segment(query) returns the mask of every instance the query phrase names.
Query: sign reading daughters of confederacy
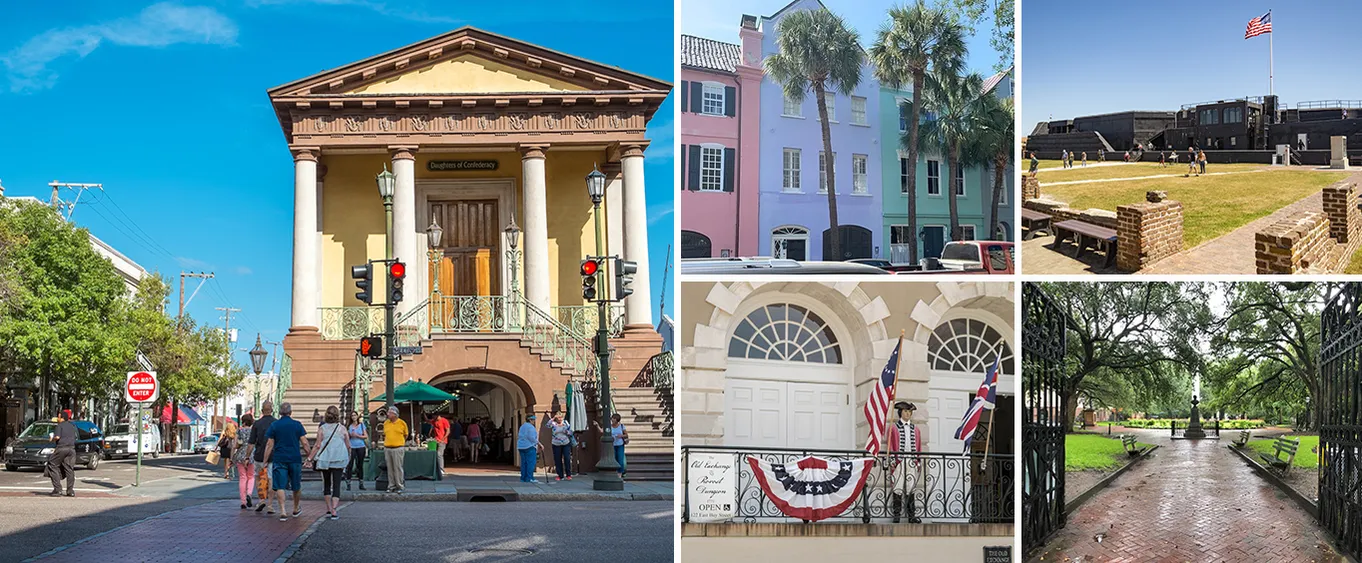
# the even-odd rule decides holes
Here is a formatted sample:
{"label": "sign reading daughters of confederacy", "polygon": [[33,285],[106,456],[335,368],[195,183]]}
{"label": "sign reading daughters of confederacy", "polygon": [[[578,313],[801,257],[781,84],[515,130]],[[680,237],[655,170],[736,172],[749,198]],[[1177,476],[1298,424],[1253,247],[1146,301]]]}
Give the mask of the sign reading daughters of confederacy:
{"label": "sign reading daughters of confederacy", "polygon": [[732,519],[736,514],[737,481],[736,456],[731,453],[709,453],[692,451],[688,453],[687,478],[688,482],[689,518],[690,522],[724,522]]}
{"label": "sign reading daughters of confederacy", "polygon": [[456,171],[479,170],[488,171],[497,169],[499,163],[495,160],[432,160],[428,162],[428,170],[433,171]]}

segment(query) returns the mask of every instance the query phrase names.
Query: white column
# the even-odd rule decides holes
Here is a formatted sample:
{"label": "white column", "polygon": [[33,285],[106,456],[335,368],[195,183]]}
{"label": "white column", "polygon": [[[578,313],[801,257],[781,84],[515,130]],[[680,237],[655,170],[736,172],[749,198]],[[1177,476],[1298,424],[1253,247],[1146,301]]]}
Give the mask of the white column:
{"label": "white column", "polygon": [[524,284],[526,300],[549,315],[551,306],[549,281],[550,271],[547,238],[547,211],[545,165],[545,145],[521,146],[524,213],[523,237],[524,259]]}
{"label": "white column", "polygon": [[651,303],[651,293],[648,275],[649,271],[647,227],[643,154],[644,145],[627,145],[622,148],[624,247],[625,259],[637,263],[638,269],[632,284],[633,293],[625,301],[626,325],[652,328]]}
{"label": "white column", "polygon": [[418,273],[424,265],[424,254],[417,249],[414,173],[414,147],[389,147],[392,154],[392,167],[395,177],[395,188],[393,198],[393,249],[395,258],[407,264],[407,277],[403,301],[397,307],[398,314],[405,314],[422,301]]}
{"label": "white column", "polygon": [[622,179],[620,172],[621,166],[615,163],[606,163],[600,170],[607,175],[605,198],[607,241],[607,254],[623,256],[624,250],[623,192]]}
{"label": "white column", "polygon": [[319,328],[318,273],[317,216],[317,156],[319,148],[295,148],[293,152],[295,160],[295,180],[293,270],[291,325],[294,329],[305,328],[314,331]]}
{"label": "white column", "polygon": [[[317,251],[316,266],[316,292],[318,303],[320,304],[325,278],[324,257],[322,253],[323,243],[323,215],[323,190],[324,178],[327,172],[327,166],[318,163],[317,168],[315,196],[316,238]],[[348,280],[348,270],[345,275]]]}

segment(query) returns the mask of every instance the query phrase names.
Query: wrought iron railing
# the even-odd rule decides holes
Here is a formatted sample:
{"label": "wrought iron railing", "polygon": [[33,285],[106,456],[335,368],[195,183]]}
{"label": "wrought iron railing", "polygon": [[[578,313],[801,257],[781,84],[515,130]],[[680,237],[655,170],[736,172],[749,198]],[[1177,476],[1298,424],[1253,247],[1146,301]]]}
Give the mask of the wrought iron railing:
{"label": "wrought iron railing", "polygon": [[[555,317],[559,322],[567,327],[577,336],[588,341],[593,338],[598,327],[599,313],[596,305],[574,305],[570,306],[555,306],[551,307]],[[619,337],[622,333],[625,322],[625,311],[623,305],[613,304],[607,307],[607,318],[609,334],[612,338]]]}
{"label": "wrought iron railing", "polygon": [[[999,454],[887,453],[877,457],[861,496],[840,515],[824,521],[846,523],[884,523],[898,517],[901,522],[1010,523],[1014,521],[1014,456]],[[798,522],[784,514],[763,490],[746,458],[750,456],[770,462],[784,464],[811,455],[834,461],[861,459],[868,457],[865,451],[845,450],[801,450],[751,447],[701,446],[682,446],[682,477],[687,497],[683,510],[683,522],[690,522],[689,467],[696,454],[718,455],[733,465],[736,476],[733,498],[734,522]]]}
{"label": "wrought iron railing", "polygon": [[524,313],[523,326],[519,327],[522,334],[522,338],[534,348],[540,349],[560,362],[580,376],[593,377],[598,373],[598,361],[590,341],[579,337],[573,331],[533,304],[516,295],[511,297],[513,310]]}
{"label": "wrought iron railing", "polygon": [[275,394],[274,403],[278,405],[283,403],[284,396],[287,390],[291,388],[292,374],[291,375],[292,362],[291,355],[285,353],[281,362]]}
{"label": "wrought iron railing", "polygon": [[512,327],[507,308],[509,300],[503,296],[455,296],[443,295],[430,304],[430,330],[435,332],[454,333],[484,332],[489,333],[500,333],[509,332]]}
{"label": "wrought iron railing", "polygon": [[630,386],[635,387],[647,387],[672,389],[674,380],[674,353],[670,351],[665,351],[651,357]]}
{"label": "wrought iron railing", "polygon": [[382,306],[364,306],[360,307],[320,307],[322,337],[326,340],[354,340],[374,334],[382,334],[384,330],[384,310]]}

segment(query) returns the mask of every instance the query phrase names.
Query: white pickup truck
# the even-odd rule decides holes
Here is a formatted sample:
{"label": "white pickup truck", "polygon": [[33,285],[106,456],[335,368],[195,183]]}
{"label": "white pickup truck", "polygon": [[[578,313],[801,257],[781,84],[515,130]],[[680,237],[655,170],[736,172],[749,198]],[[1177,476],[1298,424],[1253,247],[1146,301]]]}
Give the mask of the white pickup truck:
{"label": "white pickup truck", "polygon": [[[123,458],[135,456],[139,450],[138,434],[134,425],[129,423],[120,423],[113,426],[105,436],[105,458]],[[144,422],[140,445],[141,452],[154,458],[158,457],[162,444],[158,425]]]}

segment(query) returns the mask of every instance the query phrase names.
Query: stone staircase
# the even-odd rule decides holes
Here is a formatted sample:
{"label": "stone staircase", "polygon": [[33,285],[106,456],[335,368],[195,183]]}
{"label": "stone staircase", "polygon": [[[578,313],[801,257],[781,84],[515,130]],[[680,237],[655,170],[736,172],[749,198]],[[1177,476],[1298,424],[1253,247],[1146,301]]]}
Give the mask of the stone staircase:
{"label": "stone staircase", "polygon": [[630,442],[626,449],[627,474],[629,480],[646,480],[669,481],[674,477],[674,439],[673,396],[670,389],[647,387],[612,388],[614,405],[630,435]]}

